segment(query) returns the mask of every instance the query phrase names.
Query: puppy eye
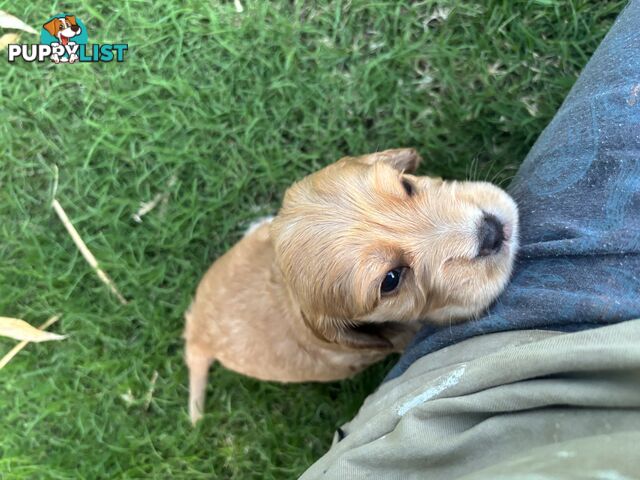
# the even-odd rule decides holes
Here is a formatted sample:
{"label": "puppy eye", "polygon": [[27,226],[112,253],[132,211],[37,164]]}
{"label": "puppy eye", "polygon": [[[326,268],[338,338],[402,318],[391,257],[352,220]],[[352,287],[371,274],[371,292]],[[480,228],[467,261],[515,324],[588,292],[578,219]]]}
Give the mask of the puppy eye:
{"label": "puppy eye", "polygon": [[381,284],[381,291],[384,295],[392,292],[396,290],[399,286],[404,268],[396,268],[386,273],[386,275]]}
{"label": "puppy eye", "polygon": [[412,184],[409,180],[405,179],[402,179],[402,185],[404,189],[408,196],[412,196],[414,192],[414,188]]}

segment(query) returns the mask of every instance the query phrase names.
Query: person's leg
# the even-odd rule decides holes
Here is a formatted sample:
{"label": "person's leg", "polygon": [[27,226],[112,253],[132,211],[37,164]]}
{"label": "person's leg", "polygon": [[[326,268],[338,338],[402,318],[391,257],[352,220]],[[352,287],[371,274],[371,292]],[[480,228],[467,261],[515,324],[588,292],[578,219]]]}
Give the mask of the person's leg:
{"label": "person's leg", "polygon": [[[640,335],[640,316],[640,56],[640,0],[634,0],[628,5],[594,55],[551,124],[545,130],[523,164],[511,188],[521,210],[521,254],[511,284],[485,317],[463,324],[422,330],[381,387],[367,399],[355,419],[343,427],[331,450],[305,473],[304,478],[458,478],[519,456],[518,465],[526,465],[525,455],[533,449],[558,444],[557,463],[582,453],[575,441],[601,436],[600,462],[591,473],[598,477],[625,447],[621,442],[640,432]],[[640,457],[632,457],[614,473],[623,479],[640,470]],[[559,472],[547,463],[545,472]]]}
{"label": "person's leg", "polygon": [[[619,461],[620,452],[629,450],[624,441],[630,436],[640,437],[640,319],[575,333],[566,333],[536,330],[502,332],[471,338],[420,358],[401,376],[385,383],[367,399],[354,419],[341,427],[342,435],[335,435],[333,447],[303,475],[302,479],[398,479],[425,478],[434,480],[455,479],[489,468],[502,472],[507,476],[483,476],[487,480],[520,478],[636,478],[640,468],[640,455],[629,456],[624,463]],[[589,472],[574,470],[574,476],[559,475],[575,459],[587,454],[581,450],[599,439],[600,448]],[[535,449],[552,449],[553,444],[559,456],[537,458],[536,467],[550,476],[520,476],[516,473],[534,473],[516,469],[533,463]],[[618,476],[608,477],[597,474],[615,467]]]}

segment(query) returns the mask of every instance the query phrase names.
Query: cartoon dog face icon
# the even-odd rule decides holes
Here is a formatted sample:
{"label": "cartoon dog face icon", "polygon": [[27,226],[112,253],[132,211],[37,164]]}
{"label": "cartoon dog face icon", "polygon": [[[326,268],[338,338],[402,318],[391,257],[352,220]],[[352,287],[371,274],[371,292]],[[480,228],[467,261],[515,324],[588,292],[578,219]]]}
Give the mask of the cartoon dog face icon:
{"label": "cartoon dog face icon", "polygon": [[75,16],[68,16],[61,18],[54,18],[43,26],[51,35],[59,39],[61,44],[65,45],[69,43],[69,39],[74,37],[82,33],[82,28],[77,24]]}
{"label": "cartoon dog face icon", "polygon": [[[50,19],[50,21],[43,25],[43,28],[53,36],[59,40],[59,44],[52,44],[52,46],[59,45],[65,46],[68,45],[73,45],[76,43],[69,40],[79,35],[82,33],[82,28],[77,24],[76,17],[68,15],[64,17]],[[64,62],[73,63],[78,60],[78,56],[75,54],[69,56],[69,58],[56,55],[52,55],[52,60],[56,63]]]}

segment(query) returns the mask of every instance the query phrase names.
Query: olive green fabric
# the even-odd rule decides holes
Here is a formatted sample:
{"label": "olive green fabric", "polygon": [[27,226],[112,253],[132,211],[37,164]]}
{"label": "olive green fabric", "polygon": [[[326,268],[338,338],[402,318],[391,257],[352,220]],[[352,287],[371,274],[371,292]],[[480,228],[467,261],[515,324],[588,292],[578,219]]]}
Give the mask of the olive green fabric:
{"label": "olive green fabric", "polygon": [[356,417],[342,428],[329,452],[305,472],[303,479],[417,478],[470,480],[505,478],[537,480],[544,478],[572,479],[581,478],[620,480],[640,478],[640,319],[591,330],[571,333],[530,330],[498,333],[476,337],[450,346],[419,359],[401,376],[384,384],[366,400]]}
{"label": "olive green fabric", "polygon": [[546,480],[557,479],[628,480],[640,478],[640,470],[638,466],[638,457],[640,453],[640,432],[636,431],[594,436],[563,442],[551,444],[517,456],[500,464],[463,477],[461,480]]}

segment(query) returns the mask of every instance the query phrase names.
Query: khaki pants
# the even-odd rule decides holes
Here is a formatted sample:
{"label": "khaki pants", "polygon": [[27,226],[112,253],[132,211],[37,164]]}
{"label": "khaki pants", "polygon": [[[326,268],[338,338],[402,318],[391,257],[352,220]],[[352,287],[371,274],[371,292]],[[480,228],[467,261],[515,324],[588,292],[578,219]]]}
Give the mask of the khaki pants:
{"label": "khaki pants", "polygon": [[576,333],[565,333],[535,330],[503,332],[471,338],[420,358],[399,377],[385,383],[367,399],[356,417],[342,428],[331,449],[303,475],[303,479],[417,478],[438,479],[516,479],[529,480],[582,478],[609,480],[640,479],[640,319]]}

